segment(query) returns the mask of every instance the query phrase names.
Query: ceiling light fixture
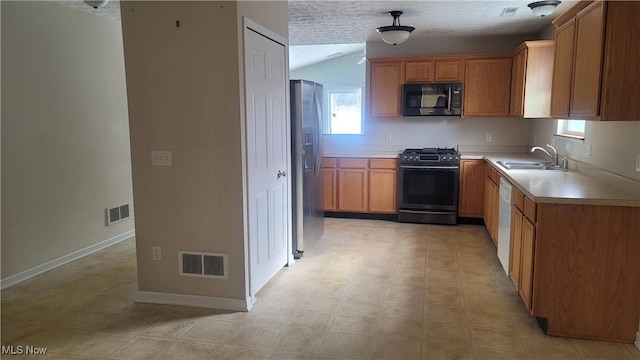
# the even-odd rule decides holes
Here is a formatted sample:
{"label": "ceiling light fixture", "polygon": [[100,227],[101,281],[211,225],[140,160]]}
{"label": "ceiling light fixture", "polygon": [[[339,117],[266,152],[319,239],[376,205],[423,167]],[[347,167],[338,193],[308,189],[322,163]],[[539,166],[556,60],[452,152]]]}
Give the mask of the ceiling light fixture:
{"label": "ceiling light fixture", "polygon": [[107,4],[109,0],[85,0],[84,2],[95,9],[97,9],[103,7]]}
{"label": "ceiling light fixture", "polygon": [[380,35],[381,38],[385,43],[395,45],[400,44],[404,42],[408,39],[410,34],[416,28],[409,26],[404,26],[400,25],[399,17],[404,12],[400,11],[390,11],[389,13],[393,18],[393,22],[391,26],[386,26],[378,27],[376,30]]}
{"label": "ceiling light fixture", "polygon": [[562,1],[556,1],[550,0],[548,1],[539,1],[528,4],[534,14],[534,15],[542,17],[547,16],[553,13],[556,8]]}

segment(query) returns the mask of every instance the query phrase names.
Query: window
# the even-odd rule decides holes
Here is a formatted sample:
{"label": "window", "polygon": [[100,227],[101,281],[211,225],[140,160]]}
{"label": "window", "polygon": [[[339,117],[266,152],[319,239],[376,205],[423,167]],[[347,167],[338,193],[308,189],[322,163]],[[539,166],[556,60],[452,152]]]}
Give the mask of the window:
{"label": "window", "polygon": [[326,132],[329,134],[362,134],[362,103],[361,88],[353,88],[349,89],[328,89],[328,119]]}
{"label": "window", "polygon": [[584,139],[585,129],[585,120],[558,120],[557,127],[557,131],[556,135],[574,138],[579,139]]}

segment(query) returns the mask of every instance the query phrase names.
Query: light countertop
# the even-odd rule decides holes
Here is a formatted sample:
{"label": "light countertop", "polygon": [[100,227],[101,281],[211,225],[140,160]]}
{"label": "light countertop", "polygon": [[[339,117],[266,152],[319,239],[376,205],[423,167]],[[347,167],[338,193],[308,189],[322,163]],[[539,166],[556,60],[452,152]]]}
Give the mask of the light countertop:
{"label": "light countertop", "polygon": [[502,176],[531,199],[538,203],[572,204],[591,205],[620,206],[640,207],[640,197],[617,188],[608,183],[600,181],[581,173],[573,171],[566,172],[562,171],[528,170],[507,170],[497,164],[497,161],[538,161],[542,159],[526,154],[485,154],[481,156],[477,154],[465,154],[463,158],[487,159]]}

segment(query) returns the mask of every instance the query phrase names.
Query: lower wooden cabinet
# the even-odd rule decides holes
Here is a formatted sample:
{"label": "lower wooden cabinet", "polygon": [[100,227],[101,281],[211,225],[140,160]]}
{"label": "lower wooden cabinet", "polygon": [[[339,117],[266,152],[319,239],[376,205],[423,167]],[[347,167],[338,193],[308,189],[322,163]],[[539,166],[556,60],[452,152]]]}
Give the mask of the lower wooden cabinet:
{"label": "lower wooden cabinet", "polygon": [[338,211],[359,212],[366,212],[368,208],[368,186],[367,169],[346,169],[338,168]]}
{"label": "lower wooden cabinet", "polygon": [[[515,186],[512,191],[513,204],[512,208],[511,231],[510,238],[511,242],[510,267],[509,273],[528,311],[532,312],[533,271],[536,237],[536,229],[535,220],[536,204],[532,201],[524,196]],[[527,205],[525,209],[525,202]]]}
{"label": "lower wooden cabinet", "polygon": [[460,161],[459,207],[458,212],[460,217],[466,217],[483,218],[484,191],[485,165],[485,160],[479,159],[464,159]]}
{"label": "lower wooden cabinet", "polygon": [[369,159],[369,189],[368,193],[369,201],[369,207],[368,212],[373,213],[384,213],[393,214],[397,213],[397,159]]}
{"label": "lower wooden cabinet", "polygon": [[483,218],[487,229],[492,240],[497,247],[498,235],[499,207],[499,186],[500,176],[496,170],[488,163],[486,163],[485,171],[484,190]]}
{"label": "lower wooden cabinet", "polygon": [[397,159],[336,158],[323,158],[321,169],[324,181],[324,211],[341,212],[374,213],[397,214]]}
{"label": "lower wooden cabinet", "polygon": [[522,223],[522,234],[521,261],[520,284],[519,292],[527,309],[531,312],[532,308],[533,275],[533,264],[534,260],[536,228],[534,224],[527,218],[523,216]]}
{"label": "lower wooden cabinet", "polygon": [[334,168],[321,168],[320,172],[323,180],[323,184],[324,190],[323,194],[324,198],[323,202],[325,211],[337,211],[337,170]]}

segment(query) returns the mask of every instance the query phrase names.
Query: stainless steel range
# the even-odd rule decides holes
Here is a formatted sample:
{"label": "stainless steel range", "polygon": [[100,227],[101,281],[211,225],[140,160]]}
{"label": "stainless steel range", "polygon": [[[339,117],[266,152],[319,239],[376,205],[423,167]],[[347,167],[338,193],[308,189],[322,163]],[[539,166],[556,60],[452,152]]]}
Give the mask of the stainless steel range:
{"label": "stainless steel range", "polygon": [[403,222],[456,225],[457,221],[459,173],[460,169],[460,157],[455,148],[423,148],[421,149],[406,149],[399,155],[398,188],[398,206],[399,212],[398,221]]}

